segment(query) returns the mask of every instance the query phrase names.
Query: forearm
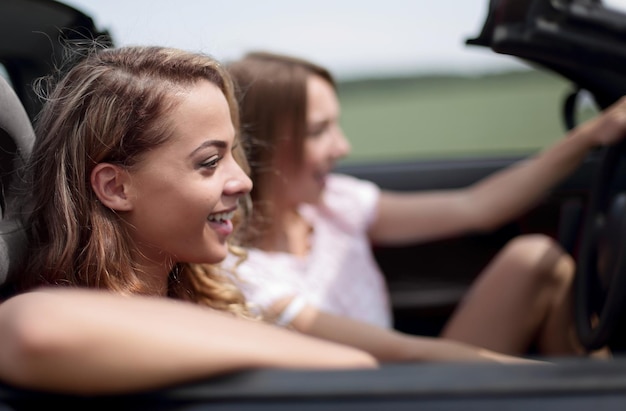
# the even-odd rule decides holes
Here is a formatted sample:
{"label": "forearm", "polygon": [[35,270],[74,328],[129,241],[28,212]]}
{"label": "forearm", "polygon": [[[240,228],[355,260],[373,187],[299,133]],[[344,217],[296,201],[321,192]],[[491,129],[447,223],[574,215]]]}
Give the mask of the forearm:
{"label": "forearm", "polygon": [[477,212],[482,212],[485,217],[484,224],[487,228],[491,228],[515,217],[533,205],[553,187],[574,170],[582,161],[593,147],[613,144],[623,139],[626,134],[626,97],[605,110],[601,114],[577,127],[556,143],[536,156],[480,182],[471,188],[469,204]]}
{"label": "forearm", "polygon": [[409,336],[402,336],[403,341],[398,344],[403,347],[403,355],[408,358],[413,358],[419,361],[469,362],[494,362],[506,364],[521,364],[544,363],[544,362],[499,353],[482,348],[451,340],[441,338]]}
{"label": "forearm", "polygon": [[573,133],[538,154],[482,180],[468,189],[466,197],[466,206],[474,212],[476,224],[475,229],[492,229],[520,215],[536,204],[555,186],[574,171],[594,146],[589,136],[581,133]]}
{"label": "forearm", "polygon": [[380,244],[402,244],[434,240],[467,233],[491,230],[517,217],[539,202],[549,190],[574,171],[586,156],[593,145],[588,134],[580,132],[567,137],[541,153],[491,175],[464,189],[457,189],[419,192],[382,192],[379,202],[377,219],[370,229],[369,234],[373,242]]}
{"label": "forearm", "polygon": [[20,295],[0,305],[0,378],[13,384],[30,388],[80,393],[122,392],[158,387],[237,370],[260,367],[320,368],[373,367],[375,362],[369,355],[350,348],[319,341],[260,323],[236,319],[199,306],[159,298],[121,297],[106,293],[57,290]]}
{"label": "forearm", "polygon": [[416,336],[378,327],[362,322],[350,319],[346,317],[329,314],[307,305],[294,320],[292,325],[301,332],[354,347],[370,353],[381,362],[424,362],[441,361],[445,362],[472,361],[477,361],[507,363],[529,363],[533,361],[517,357],[509,356],[459,342],[440,338]]}

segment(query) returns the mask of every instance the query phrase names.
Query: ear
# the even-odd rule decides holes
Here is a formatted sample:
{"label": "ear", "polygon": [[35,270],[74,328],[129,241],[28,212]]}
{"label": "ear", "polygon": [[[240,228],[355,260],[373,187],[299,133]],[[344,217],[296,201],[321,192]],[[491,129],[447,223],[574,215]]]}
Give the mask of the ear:
{"label": "ear", "polygon": [[128,211],[132,209],[132,203],[129,198],[128,191],[129,174],[122,167],[108,163],[98,163],[91,172],[91,185],[99,201],[108,208],[118,211]]}

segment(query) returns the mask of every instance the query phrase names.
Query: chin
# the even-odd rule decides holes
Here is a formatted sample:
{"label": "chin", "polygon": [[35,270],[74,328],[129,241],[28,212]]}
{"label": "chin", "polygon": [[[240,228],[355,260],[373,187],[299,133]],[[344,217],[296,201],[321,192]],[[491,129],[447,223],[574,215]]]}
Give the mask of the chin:
{"label": "chin", "polygon": [[228,248],[225,244],[222,248],[211,253],[210,258],[210,260],[209,264],[218,264],[220,263],[227,257],[228,253]]}
{"label": "chin", "polygon": [[323,191],[318,191],[320,192],[312,193],[302,200],[301,203],[304,203],[314,205],[318,204],[322,201],[323,195]]}
{"label": "chin", "polygon": [[316,184],[312,184],[308,187],[306,191],[302,192],[307,194],[304,196],[305,200],[304,202],[311,203],[313,204],[319,202],[323,195],[325,188],[325,184],[321,184],[316,179]]}
{"label": "chin", "polygon": [[198,254],[188,260],[189,262],[199,264],[219,264],[226,258],[228,253],[228,249],[226,245],[220,246],[213,245],[211,246],[205,246],[205,252],[201,254]]}

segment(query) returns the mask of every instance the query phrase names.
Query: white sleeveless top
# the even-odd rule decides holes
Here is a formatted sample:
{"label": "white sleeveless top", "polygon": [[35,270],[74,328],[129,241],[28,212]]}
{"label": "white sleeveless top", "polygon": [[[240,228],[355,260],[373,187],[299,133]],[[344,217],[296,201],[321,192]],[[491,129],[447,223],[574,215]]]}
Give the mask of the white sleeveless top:
{"label": "white sleeveless top", "polygon": [[[302,257],[280,252],[265,252],[258,249],[250,249],[248,258],[236,270],[243,291],[250,304],[266,309],[281,298],[299,296],[309,304],[323,311],[348,317],[382,327],[389,328],[392,322],[388,293],[383,276],[373,256],[367,233],[368,229],[376,215],[380,190],[375,184],[349,176],[334,174],[328,178],[325,192],[320,205],[303,205],[300,210],[301,214],[314,228],[311,238],[311,249],[308,256]],[[230,267],[237,259],[230,255],[224,264]]]}

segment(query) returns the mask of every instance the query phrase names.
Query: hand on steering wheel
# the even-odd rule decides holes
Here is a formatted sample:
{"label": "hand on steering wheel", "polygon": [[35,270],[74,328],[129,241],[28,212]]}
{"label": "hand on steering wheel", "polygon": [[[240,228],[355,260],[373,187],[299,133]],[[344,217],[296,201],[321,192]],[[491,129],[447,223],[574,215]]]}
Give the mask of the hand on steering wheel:
{"label": "hand on steering wheel", "polygon": [[581,343],[589,350],[595,350],[609,345],[613,350],[626,348],[625,332],[621,331],[620,320],[624,318],[626,303],[626,187],[619,185],[620,167],[626,166],[626,144],[621,142],[615,145],[603,148],[597,176],[593,186],[586,216],[584,221],[582,243],[579,250],[575,283],[575,308],[576,326]]}

